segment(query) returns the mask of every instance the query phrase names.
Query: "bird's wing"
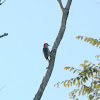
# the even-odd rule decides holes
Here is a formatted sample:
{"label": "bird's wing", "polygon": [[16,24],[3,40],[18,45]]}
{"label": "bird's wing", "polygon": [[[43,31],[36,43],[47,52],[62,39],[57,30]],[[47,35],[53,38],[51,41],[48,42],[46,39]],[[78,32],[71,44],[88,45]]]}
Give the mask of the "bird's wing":
{"label": "bird's wing", "polygon": [[[46,59],[48,59],[48,49],[47,48],[43,48],[43,53]],[[45,55],[44,53],[45,51]]]}

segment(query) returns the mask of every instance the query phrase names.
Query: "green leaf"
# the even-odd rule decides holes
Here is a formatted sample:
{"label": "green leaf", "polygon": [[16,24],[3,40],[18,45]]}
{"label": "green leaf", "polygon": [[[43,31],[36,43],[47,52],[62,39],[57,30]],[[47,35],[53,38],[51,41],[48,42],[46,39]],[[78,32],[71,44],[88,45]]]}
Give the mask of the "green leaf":
{"label": "green leaf", "polygon": [[84,91],[82,91],[82,95],[84,96]]}
{"label": "green leaf", "polygon": [[84,60],[84,64],[88,62],[87,60]]}
{"label": "green leaf", "polygon": [[90,78],[90,75],[92,74],[88,73],[88,77]]}
{"label": "green leaf", "polygon": [[100,44],[99,42],[95,43],[98,45],[96,46],[97,48]]}
{"label": "green leaf", "polygon": [[90,43],[94,42],[93,41],[92,37],[90,40]]}
{"label": "green leaf", "polygon": [[66,81],[64,81],[64,86],[66,89]]}
{"label": "green leaf", "polygon": [[78,39],[80,39],[80,36],[75,37]]}
{"label": "green leaf", "polygon": [[69,84],[67,84],[67,85],[69,89]]}
{"label": "green leaf", "polygon": [[100,91],[100,85],[98,85],[97,84],[96,89],[98,88]]}
{"label": "green leaf", "polygon": [[84,64],[80,64],[80,66],[84,67],[88,67]]}
{"label": "green leaf", "polygon": [[86,79],[84,78],[82,78],[83,82],[86,83]]}
{"label": "green leaf", "polygon": [[80,77],[77,77],[77,80],[79,84]]}
{"label": "green leaf", "polygon": [[89,42],[90,38],[87,38],[87,42]]}
{"label": "green leaf", "polygon": [[82,85],[80,90],[82,91],[83,87],[83,85]]}
{"label": "green leaf", "polygon": [[81,93],[81,89],[79,92],[79,97]]}
{"label": "green leaf", "polygon": [[75,86],[75,81],[76,81],[74,78],[73,83]]}
{"label": "green leaf", "polygon": [[67,84],[71,83],[70,82],[70,80],[68,80]]}
{"label": "green leaf", "polygon": [[74,72],[72,73],[74,73],[78,70],[74,70]]}
{"label": "green leaf", "polygon": [[72,83],[71,81],[71,85],[72,87]]}
{"label": "green leaf", "polygon": [[81,36],[81,41],[83,38],[83,36]]}
{"label": "green leaf", "polygon": [[70,68],[71,67],[66,67],[63,69],[69,70]]}
{"label": "green leaf", "polygon": [[79,82],[78,87],[79,88],[81,84]]}
{"label": "green leaf", "polygon": [[95,39],[92,44],[94,46],[96,43]]}
{"label": "green leaf", "polygon": [[87,37],[83,40],[86,41],[87,41],[88,38]]}
{"label": "green leaf", "polygon": [[92,64],[90,63],[86,66],[90,66]]}
{"label": "green leaf", "polygon": [[74,68],[73,67],[69,70],[72,71]]}
{"label": "green leaf", "polygon": [[85,76],[85,79],[88,80],[88,78],[89,77]]}
{"label": "green leaf", "polygon": [[100,63],[97,64],[100,65]]}
{"label": "green leaf", "polygon": [[91,100],[92,100],[93,97],[90,93],[89,98]]}
{"label": "green leaf", "polygon": [[96,72],[97,74],[98,70],[97,68],[93,68],[93,72]]}
{"label": "green leaf", "polygon": [[74,94],[73,99],[75,99],[76,95],[75,96]]}
{"label": "green leaf", "polygon": [[75,90],[75,92],[76,94],[78,90]]}

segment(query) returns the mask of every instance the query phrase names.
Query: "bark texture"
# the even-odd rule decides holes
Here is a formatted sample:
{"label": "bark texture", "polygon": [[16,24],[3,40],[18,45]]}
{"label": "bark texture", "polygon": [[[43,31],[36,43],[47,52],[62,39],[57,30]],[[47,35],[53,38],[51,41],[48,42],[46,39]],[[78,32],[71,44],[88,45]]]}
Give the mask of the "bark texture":
{"label": "bark texture", "polygon": [[57,37],[52,48],[50,56],[50,60],[47,71],[44,77],[43,78],[43,79],[38,91],[33,99],[34,100],[40,100],[46,87],[49,80],[54,67],[54,64],[56,55],[57,49],[60,43],[60,41],[61,41],[64,34],[66,28],[66,24],[69,12],[70,7],[72,2],[72,0],[68,0],[65,9],[63,6],[61,0],[57,0],[59,4],[62,11],[62,17],[61,26]]}

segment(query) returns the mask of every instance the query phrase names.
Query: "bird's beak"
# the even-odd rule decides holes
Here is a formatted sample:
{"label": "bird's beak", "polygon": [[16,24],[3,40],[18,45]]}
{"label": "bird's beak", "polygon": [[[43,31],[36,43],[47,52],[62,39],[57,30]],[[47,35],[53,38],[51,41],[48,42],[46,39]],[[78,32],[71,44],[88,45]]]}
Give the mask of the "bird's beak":
{"label": "bird's beak", "polygon": [[49,44],[48,46],[50,46]]}

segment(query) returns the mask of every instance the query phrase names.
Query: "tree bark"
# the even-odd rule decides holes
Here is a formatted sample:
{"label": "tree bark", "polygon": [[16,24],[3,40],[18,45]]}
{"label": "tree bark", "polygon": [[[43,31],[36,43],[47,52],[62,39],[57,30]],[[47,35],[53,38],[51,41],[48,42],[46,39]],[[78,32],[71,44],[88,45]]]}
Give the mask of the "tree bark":
{"label": "tree bark", "polygon": [[63,6],[61,0],[57,0],[59,4],[62,11],[62,17],[61,26],[57,37],[52,48],[50,56],[50,60],[46,74],[43,78],[42,82],[38,91],[33,99],[34,100],[40,100],[46,87],[49,80],[54,67],[55,60],[57,49],[62,39],[66,28],[66,24],[68,17],[69,11],[72,1],[73,0],[68,0],[65,9]]}

